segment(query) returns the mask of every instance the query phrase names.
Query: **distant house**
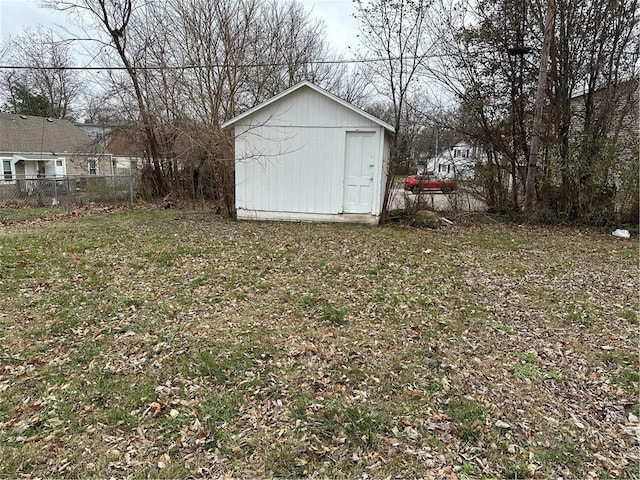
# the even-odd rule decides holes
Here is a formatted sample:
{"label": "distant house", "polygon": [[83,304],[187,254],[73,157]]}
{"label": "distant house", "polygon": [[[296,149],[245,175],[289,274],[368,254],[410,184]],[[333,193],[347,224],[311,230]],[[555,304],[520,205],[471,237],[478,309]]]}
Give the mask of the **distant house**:
{"label": "distant house", "polygon": [[442,179],[458,179],[469,180],[474,178],[477,165],[482,164],[485,160],[485,155],[482,148],[471,145],[465,142],[458,142],[457,144],[424,162],[418,167],[419,173],[430,172]]}
{"label": "distant house", "polygon": [[115,175],[124,175],[129,174],[142,166],[145,155],[145,151],[146,139],[143,132],[135,128],[119,127],[114,127],[110,134],[106,148],[112,155],[112,160],[113,170]]}
{"label": "distant house", "polygon": [[237,217],[242,219],[301,221],[377,223],[381,214],[388,164],[391,126],[305,80],[265,102],[226,122],[221,127],[235,127],[235,184]]}
{"label": "distant house", "polygon": [[146,155],[146,141],[144,133],[142,130],[131,125],[99,123],[75,123],[75,125],[90,137],[96,145],[100,147],[111,155],[112,175],[128,175],[143,165],[143,160]]}
{"label": "distant house", "polygon": [[[617,158],[632,162],[637,162],[638,152],[638,123],[640,119],[640,80],[633,78],[605,88],[598,88],[591,91],[586,90],[578,93],[571,98],[571,130],[581,139],[585,131],[589,130],[592,135],[601,139],[608,138],[609,148],[615,143]],[[587,129],[585,124],[588,120],[593,126]],[[606,123],[601,119],[607,118]]]}
{"label": "distant house", "polygon": [[0,162],[3,166],[0,181],[4,183],[41,178],[50,178],[67,175],[86,175],[111,174],[111,156],[96,146],[94,141],[72,123],[66,120],[4,113],[0,113]]}
{"label": "distant house", "polygon": [[113,125],[98,123],[79,122],[75,122],[74,125],[80,129],[92,139],[97,143],[101,144],[106,147],[109,138],[114,127]]}

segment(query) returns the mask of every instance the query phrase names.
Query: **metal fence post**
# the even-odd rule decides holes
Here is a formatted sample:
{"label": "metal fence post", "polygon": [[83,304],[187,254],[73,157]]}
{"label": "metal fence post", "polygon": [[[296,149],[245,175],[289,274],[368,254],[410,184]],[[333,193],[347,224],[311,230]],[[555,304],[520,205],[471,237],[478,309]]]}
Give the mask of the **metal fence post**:
{"label": "metal fence post", "polygon": [[133,173],[131,170],[129,177],[129,189],[130,199],[130,203],[133,207],[134,202],[134,198],[133,179]]}
{"label": "metal fence post", "polygon": [[69,180],[69,176],[67,174],[66,179],[66,187],[67,207],[67,214],[70,215],[71,211],[71,192]]}

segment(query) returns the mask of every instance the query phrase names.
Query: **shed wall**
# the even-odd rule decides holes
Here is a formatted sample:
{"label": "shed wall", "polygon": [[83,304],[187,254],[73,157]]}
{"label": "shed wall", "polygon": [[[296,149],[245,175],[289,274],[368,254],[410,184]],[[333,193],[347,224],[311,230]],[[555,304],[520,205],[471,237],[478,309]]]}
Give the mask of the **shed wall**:
{"label": "shed wall", "polygon": [[[332,128],[278,127],[261,126],[247,130],[236,137],[236,209],[327,214],[338,214],[343,212],[344,177],[344,163],[346,128]],[[374,188],[371,214],[379,213],[379,188]],[[365,129],[375,132],[377,143],[381,144],[382,128]],[[373,184],[378,186],[382,181],[377,173]],[[379,153],[377,163],[381,162],[382,152]],[[382,168],[376,168],[376,172],[380,172]]]}
{"label": "shed wall", "polygon": [[[310,89],[301,89],[244,119],[235,126],[236,190],[236,206],[239,218],[259,218],[248,212],[300,213],[300,219],[326,221],[328,215],[338,215],[343,213],[345,172],[345,144],[347,132],[354,131],[373,132],[376,151],[370,215],[377,217],[380,212],[384,181],[383,158],[388,149],[384,129],[367,118]],[[272,215],[273,218],[296,219],[295,215]],[[262,214],[260,218],[272,218]]]}

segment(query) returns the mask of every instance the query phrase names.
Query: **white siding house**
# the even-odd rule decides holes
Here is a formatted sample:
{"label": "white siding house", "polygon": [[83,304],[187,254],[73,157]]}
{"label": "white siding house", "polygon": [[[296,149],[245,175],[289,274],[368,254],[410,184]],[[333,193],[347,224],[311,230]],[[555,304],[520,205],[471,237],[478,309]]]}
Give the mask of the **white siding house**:
{"label": "white siding house", "polygon": [[381,213],[388,163],[391,126],[305,80],[265,102],[226,122],[221,127],[235,127],[235,169],[236,211],[239,219],[336,222],[377,223]]}
{"label": "white siding house", "polygon": [[486,156],[480,147],[470,145],[465,142],[460,142],[452,147],[431,158],[424,164],[419,167],[419,174],[422,171],[430,172],[439,178],[444,179],[455,179],[470,180],[474,178],[476,166],[485,162]]}

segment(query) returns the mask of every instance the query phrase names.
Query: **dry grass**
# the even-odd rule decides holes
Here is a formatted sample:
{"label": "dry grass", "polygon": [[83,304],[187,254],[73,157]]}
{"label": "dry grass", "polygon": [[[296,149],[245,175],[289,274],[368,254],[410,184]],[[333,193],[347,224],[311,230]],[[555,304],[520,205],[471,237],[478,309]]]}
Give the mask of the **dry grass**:
{"label": "dry grass", "polygon": [[222,222],[204,213],[167,211],[126,211],[116,213],[5,227],[0,231],[0,342],[0,475],[11,477],[205,477],[227,475],[246,477],[298,476],[481,478],[573,478],[634,477],[638,470],[637,416],[638,412],[638,244],[593,231],[498,226],[471,226],[432,231],[393,227]]}

